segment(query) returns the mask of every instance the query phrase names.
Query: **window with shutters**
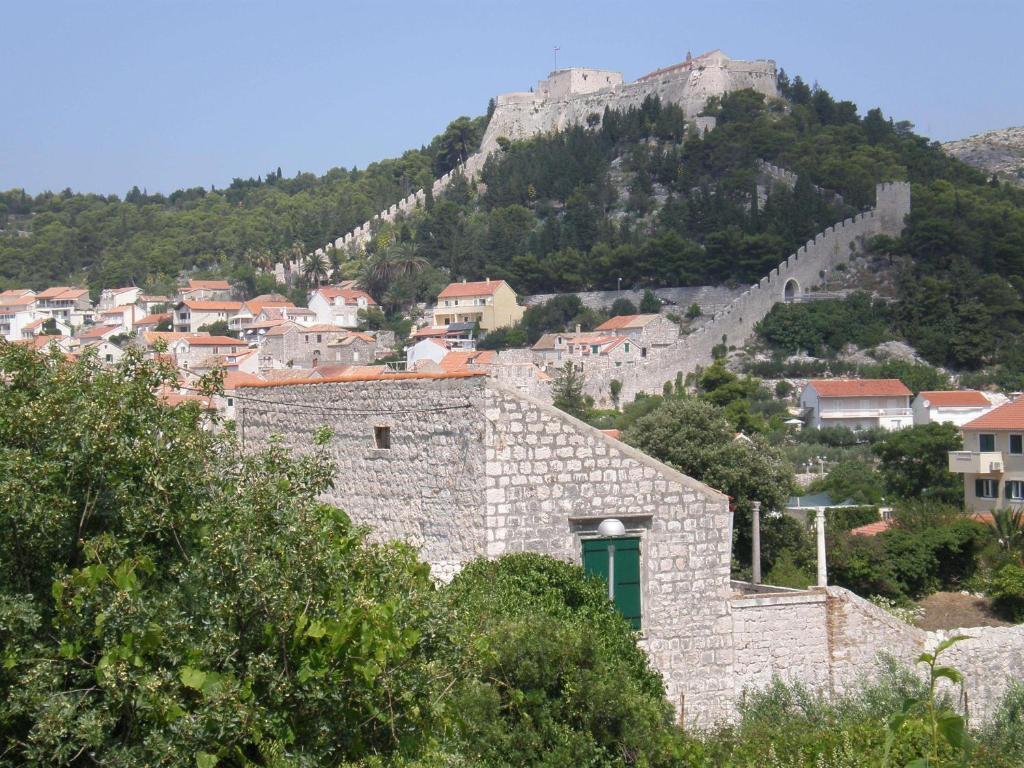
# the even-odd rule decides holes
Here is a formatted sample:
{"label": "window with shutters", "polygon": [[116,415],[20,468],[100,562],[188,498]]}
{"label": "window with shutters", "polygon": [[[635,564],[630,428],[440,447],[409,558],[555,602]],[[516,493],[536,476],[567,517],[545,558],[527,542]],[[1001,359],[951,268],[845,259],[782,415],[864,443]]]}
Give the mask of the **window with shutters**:
{"label": "window with shutters", "polygon": [[995,434],[979,434],[979,452],[995,452]]}
{"label": "window with shutters", "polygon": [[1005,499],[1008,501],[1024,501],[1024,481],[1016,480],[1011,480],[1005,482]]}
{"label": "window with shutters", "polygon": [[634,537],[591,539],[584,540],[582,557],[584,570],[591,575],[599,578],[608,586],[608,595],[617,609],[630,623],[635,630],[641,629],[640,538]]}
{"label": "window with shutters", "polygon": [[1018,434],[1011,434],[1009,437],[1009,454],[1019,455],[1024,454],[1024,435]]}
{"label": "window with shutters", "polygon": [[979,478],[975,480],[975,496],[978,498],[986,498],[995,499],[998,495],[998,488],[997,481],[993,479],[985,479]]}

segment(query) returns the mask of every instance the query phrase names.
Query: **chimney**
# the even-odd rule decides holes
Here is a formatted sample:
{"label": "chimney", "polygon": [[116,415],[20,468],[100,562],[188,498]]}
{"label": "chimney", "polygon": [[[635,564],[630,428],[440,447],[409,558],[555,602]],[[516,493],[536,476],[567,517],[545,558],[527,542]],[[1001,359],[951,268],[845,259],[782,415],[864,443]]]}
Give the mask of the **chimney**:
{"label": "chimney", "polygon": [[485,277],[485,281],[488,285],[490,283],[490,279],[488,276],[486,279]]}
{"label": "chimney", "polygon": [[468,280],[464,277],[462,280],[462,282],[464,285],[467,281]]}
{"label": "chimney", "polygon": [[575,332],[578,334],[582,333],[581,332],[581,326],[580,324],[576,324],[575,328]]}

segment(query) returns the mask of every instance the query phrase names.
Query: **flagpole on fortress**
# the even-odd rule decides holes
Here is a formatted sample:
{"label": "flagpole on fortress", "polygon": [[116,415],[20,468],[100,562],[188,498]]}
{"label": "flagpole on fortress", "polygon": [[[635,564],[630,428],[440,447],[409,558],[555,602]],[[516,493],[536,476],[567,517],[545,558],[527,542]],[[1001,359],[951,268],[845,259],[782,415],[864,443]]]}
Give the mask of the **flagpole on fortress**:
{"label": "flagpole on fortress", "polygon": [[553,46],[554,62],[554,71],[557,71],[558,68],[557,63],[557,55],[560,50],[560,46]]}

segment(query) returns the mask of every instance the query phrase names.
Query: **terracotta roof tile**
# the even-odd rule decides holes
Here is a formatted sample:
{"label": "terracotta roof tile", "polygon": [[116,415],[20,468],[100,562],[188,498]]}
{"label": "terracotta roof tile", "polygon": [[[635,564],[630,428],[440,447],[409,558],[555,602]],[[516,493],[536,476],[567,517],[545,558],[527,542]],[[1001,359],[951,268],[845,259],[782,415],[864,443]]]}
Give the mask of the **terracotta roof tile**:
{"label": "terracotta roof tile", "polygon": [[602,331],[619,330],[627,328],[642,328],[660,316],[656,314],[637,314],[635,315],[622,315],[611,318],[597,327],[596,330]]}
{"label": "terracotta roof tile", "polygon": [[199,280],[189,279],[187,290],[197,290],[201,289],[214,290],[231,290],[230,284],[225,280]]}
{"label": "terracotta roof tile", "polygon": [[181,302],[191,310],[196,311],[237,311],[241,309],[242,303],[235,301],[200,301],[188,299]]}
{"label": "terracotta roof tile", "polygon": [[207,336],[186,336],[174,341],[185,341],[191,346],[226,346],[247,347],[247,343],[239,339],[225,336]]}
{"label": "terracotta roof tile", "polygon": [[808,386],[812,386],[820,397],[859,397],[912,396],[911,392],[899,379],[818,379],[809,381]]}
{"label": "terracotta roof tile", "polygon": [[962,430],[995,429],[993,430],[1014,429],[1024,430],[1024,397],[1017,400],[1006,403],[967,423],[962,426]]}
{"label": "terracotta roof tile", "polygon": [[506,284],[504,280],[491,280],[489,281],[465,282],[451,283],[439,293],[438,298],[452,298],[493,295],[500,285]]}
{"label": "terracotta roof tile", "polygon": [[987,407],[991,405],[990,401],[980,391],[972,390],[963,390],[961,391],[923,391],[918,394],[932,407]]}

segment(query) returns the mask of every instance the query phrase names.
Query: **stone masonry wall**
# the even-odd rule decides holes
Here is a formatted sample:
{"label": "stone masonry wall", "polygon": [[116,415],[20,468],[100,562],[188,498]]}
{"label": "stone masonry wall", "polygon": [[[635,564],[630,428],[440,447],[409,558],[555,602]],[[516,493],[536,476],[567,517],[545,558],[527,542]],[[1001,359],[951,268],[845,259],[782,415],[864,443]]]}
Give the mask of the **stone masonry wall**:
{"label": "stone masonry wall", "polygon": [[[265,445],[271,435],[281,435],[285,443],[301,451],[311,450],[314,432],[324,424],[335,432],[326,450],[337,467],[334,486],[325,499],[345,510],[356,523],[370,526],[375,540],[403,540],[417,547],[436,575],[448,579],[465,563],[484,554],[484,425],[479,416],[483,406],[482,377],[299,384],[268,387],[249,387],[239,390],[237,420],[240,437],[246,447]],[[390,426],[391,449],[374,448],[374,428],[378,426]]]}
{"label": "stone masonry wall", "polygon": [[745,690],[768,687],[775,675],[787,683],[800,683],[815,691],[828,692],[830,687],[826,606],[826,595],[814,592],[794,592],[736,598],[731,601],[736,659],[735,666],[735,690],[738,700],[742,699]]}
{"label": "stone masonry wall", "polygon": [[498,556],[507,552],[532,551],[579,563],[583,537],[594,535],[601,519],[617,517],[641,540],[643,643],[657,669],[664,675],[669,698],[684,712],[687,722],[709,724],[729,715],[732,707],[734,656],[728,602],[730,593],[731,517],[725,496],[542,402],[490,385],[486,394],[487,441],[486,470],[488,556]]}
{"label": "stone masonry wall", "polygon": [[956,644],[942,654],[942,662],[959,670],[964,676],[969,722],[972,727],[980,725],[994,713],[1011,682],[1021,683],[1024,672],[1024,625],[1005,627],[981,627],[963,628],[930,635],[927,645],[930,651],[942,639],[957,635],[964,635],[971,638]]}
{"label": "stone masonry wall", "polygon": [[838,587],[827,587],[828,604],[828,641],[831,691],[839,695],[854,688],[864,678],[870,678],[878,667],[880,654],[884,653],[911,668],[923,648],[926,637],[925,632],[902,621],[849,591]]}
{"label": "stone masonry wall", "polygon": [[588,376],[585,390],[600,402],[607,402],[611,377],[623,381],[622,400],[628,402],[641,392],[659,393],[665,381],[673,381],[678,372],[684,375],[713,362],[712,349],[719,344],[739,346],[754,333],[754,327],[784,296],[786,285],[792,281],[798,295],[816,285],[841,263],[845,263],[871,237],[878,234],[900,235],[904,220],[910,211],[910,185],[904,181],[877,185],[875,208],[826,229],[743,293],[709,322],[671,347],[665,348],[629,373]]}

